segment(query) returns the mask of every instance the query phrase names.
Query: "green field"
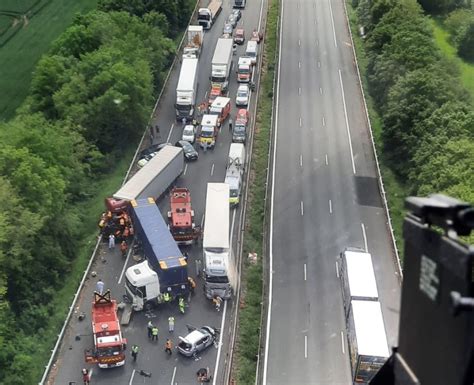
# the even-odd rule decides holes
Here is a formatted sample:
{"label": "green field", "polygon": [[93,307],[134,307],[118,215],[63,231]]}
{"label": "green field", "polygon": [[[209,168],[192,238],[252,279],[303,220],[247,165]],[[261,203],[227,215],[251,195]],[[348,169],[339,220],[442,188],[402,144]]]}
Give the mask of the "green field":
{"label": "green field", "polygon": [[463,85],[467,90],[471,96],[471,103],[474,103],[474,64],[471,64],[463,60],[457,56],[456,48],[450,44],[449,39],[449,34],[444,28],[440,20],[431,20],[432,25],[436,42],[438,46],[444,55],[451,60],[456,63],[460,70],[461,76],[461,80]]}
{"label": "green field", "polygon": [[32,71],[40,58],[48,49],[51,43],[71,24],[74,14],[78,12],[86,12],[96,7],[97,0],[2,0],[0,6],[0,91],[0,120],[9,120],[14,114],[17,107],[21,105],[28,93]]}

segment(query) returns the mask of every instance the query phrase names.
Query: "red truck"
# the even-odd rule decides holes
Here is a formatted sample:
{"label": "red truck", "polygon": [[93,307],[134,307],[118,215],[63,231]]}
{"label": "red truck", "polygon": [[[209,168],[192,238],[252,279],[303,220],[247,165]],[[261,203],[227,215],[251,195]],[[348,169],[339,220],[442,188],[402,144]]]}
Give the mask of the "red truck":
{"label": "red truck", "polygon": [[200,234],[200,228],[195,226],[194,219],[194,210],[192,210],[191,201],[191,194],[187,188],[177,187],[171,191],[170,198],[170,205],[171,209],[168,213],[169,229],[176,243],[183,245],[189,245],[199,238]]}
{"label": "red truck", "polygon": [[109,368],[123,366],[125,363],[125,352],[127,340],[123,338],[117,313],[117,305],[116,301],[111,299],[111,294],[109,289],[102,295],[97,292],[94,293],[94,300],[92,304],[92,326],[94,342],[94,350],[86,350],[85,355],[85,359],[87,363],[97,363],[100,368]]}

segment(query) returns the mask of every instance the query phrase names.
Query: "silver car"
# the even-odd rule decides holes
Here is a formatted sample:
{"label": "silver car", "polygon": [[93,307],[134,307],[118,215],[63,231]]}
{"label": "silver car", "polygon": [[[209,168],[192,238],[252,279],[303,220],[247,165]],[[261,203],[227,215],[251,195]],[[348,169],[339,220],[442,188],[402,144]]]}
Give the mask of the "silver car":
{"label": "silver car", "polygon": [[209,326],[204,326],[191,332],[185,337],[179,337],[180,342],[177,347],[179,353],[180,353],[187,357],[191,357],[204,350],[208,347],[214,344],[217,337],[217,333],[215,329]]}
{"label": "silver car", "polygon": [[186,125],[183,130],[182,136],[182,140],[186,141],[192,144],[194,143],[195,139],[195,127],[192,125]]}
{"label": "silver car", "polygon": [[232,36],[233,32],[233,28],[232,24],[228,23],[226,23],[225,25],[224,23],[223,34],[226,35]]}
{"label": "silver car", "polygon": [[236,96],[236,105],[239,106],[247,106],[249,102],[250,90],[249,85],[247,84],[240,84],[238,88]]}

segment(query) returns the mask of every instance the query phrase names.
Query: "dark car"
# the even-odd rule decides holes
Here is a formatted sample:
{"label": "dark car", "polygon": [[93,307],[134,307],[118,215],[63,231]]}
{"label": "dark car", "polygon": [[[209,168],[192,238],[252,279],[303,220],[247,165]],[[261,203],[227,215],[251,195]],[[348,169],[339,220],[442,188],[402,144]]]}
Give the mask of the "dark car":
{"label": "dark car", "polygon": [[183,150],[184,156],[186,160],[197,160],[198,158],[198,153],[194,147],[188,142],[183,140],[179,140],[181,141],[176,142],[175,146],[183,148]]}
{"label": "dark car", "polygon": [[215,329],[209,326],[204,326],[191,332],[185,337],[179,337],[180,341],[177,347],[179,353],[180,353],[187,357],[191,357],[196,356],[196,354],[202,351],[213,344],[217,337],[217,333]]}

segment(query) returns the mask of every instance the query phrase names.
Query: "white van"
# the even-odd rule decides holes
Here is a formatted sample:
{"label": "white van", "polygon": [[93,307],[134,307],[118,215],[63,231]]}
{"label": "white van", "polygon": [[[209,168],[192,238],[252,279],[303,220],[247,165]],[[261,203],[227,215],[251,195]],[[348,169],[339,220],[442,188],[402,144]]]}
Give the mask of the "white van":
{"label": "white van", "polygon": [[240,201],[241,190],[242,186],[242,181],[245,164],[245,146],[241,143],[232,143],[230,147],[226,173],[224,183],[229,184],[230,193],[229,200],[231,207],[234,207],[238,205]]}
{"label": "white van", "polygon": [[250,40],[247,43],[246,49],[245,56],[252,58],[251,59],[252,64],[255,65],[257,61],[258,51],[258,43],[255,41]]}

